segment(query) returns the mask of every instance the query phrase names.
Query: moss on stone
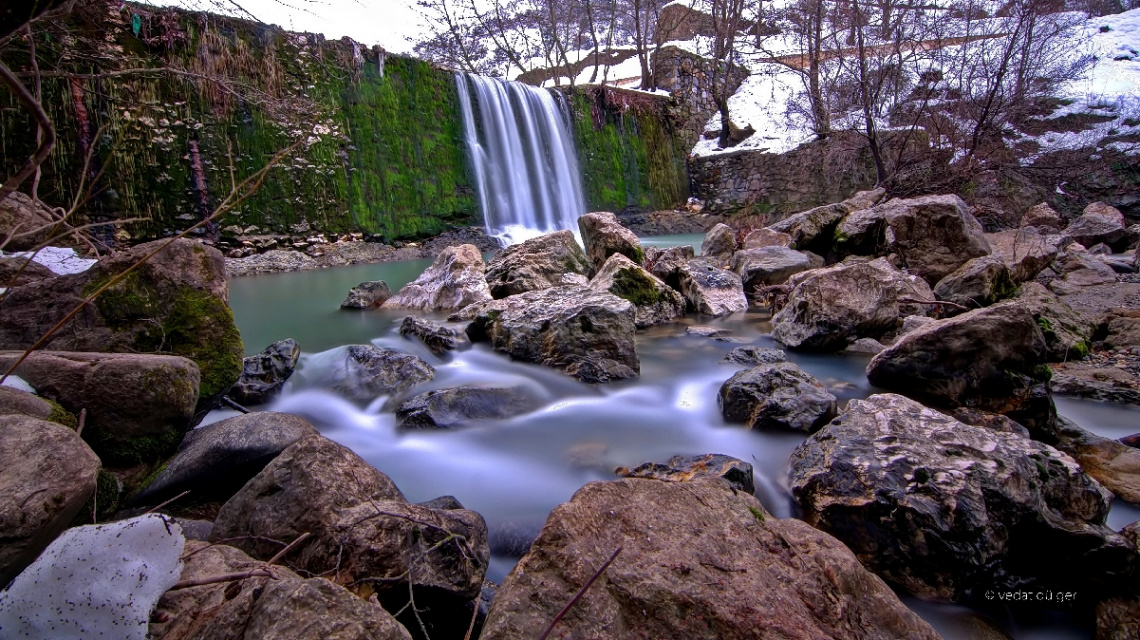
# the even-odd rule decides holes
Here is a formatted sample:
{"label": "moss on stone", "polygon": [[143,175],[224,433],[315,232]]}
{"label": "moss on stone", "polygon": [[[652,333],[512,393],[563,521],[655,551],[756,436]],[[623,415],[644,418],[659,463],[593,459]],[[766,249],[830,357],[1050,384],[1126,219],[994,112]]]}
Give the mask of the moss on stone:
{"label": "moss on stone", "polygon": [[108,433],[97,425],[91,425],[84,428],[82,437],[105,464],[113,466],[131,466],[143,463],[150,463],[168,456],[176,451],[185,433],[175,429],[165,429],[159,432],[134,436],[126,440],[119,439]]}
{"label": "moss on stone", "polygon": [[751,505],[748,505],[749,510],[755,519],[760,522],[765,522],[766,518],[763,511]]}
{"label": "moss on stone", "polygon": [[666,292],[659,289],[656,283],[642,271],[632,268],[618,269],[613,278],[613,284],[610,288],[610,292],[638,306],[648,306],[656,304],[669,302],[670,298]]}
{"label": "moss on stone", "polygon": [[63,408],[59,403],[54,400],[46,398],[40,398],[47,402],[51,408],[51,412],[47,420],[67,427],[71,429],[76,429],[78,425],[78,421],[75,415]]}
{"label": "moss on stone", "polygon": [[69,526],[79,526],[108,521],[119,508],[121,493],[121,484],[118,478],[112,473],[104,469],[99,469],[96,478],[96,488],[94,493],[88,500],[73,519]]}

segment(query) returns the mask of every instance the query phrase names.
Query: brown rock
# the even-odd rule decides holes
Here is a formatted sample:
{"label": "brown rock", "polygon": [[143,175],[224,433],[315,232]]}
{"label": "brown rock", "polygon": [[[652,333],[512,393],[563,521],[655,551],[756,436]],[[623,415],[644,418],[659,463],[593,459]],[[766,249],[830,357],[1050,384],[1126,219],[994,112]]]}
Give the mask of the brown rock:
{"label": "brown rock", "polygon": [[1063,225],[1063,221],[1060,215],[1046,203],[1042,202],[1026,211],[1022,218],[1021,223],[1022,227],[1043,227],[1054,230],[1060,229]]}
{"label": "brown rock", "polygon": [[19,192],[13,192],[0,202],[0,239],[6,238],[12,233],[12,237],[4,248],[9,251],[19,251],[32,249],[50,238],[54,218],[49,214],[46,206],[41,203],[35,203],[29,196]]}
{"label": "brown rock", "polygon": [[487,265],[486,279],[493,297],[497,299],[529,291],[543,289],[558,285],[563,275],[567,273],[576,273],[588,276],[593,275],[594,267],[570,231],[564,230],[540,236],[506,248]]}
{"label": "brown rock", "polygon": [[402,308],[433,311],[457,310],[468,305],[492,299],[485,275],[485,264],[478,248],[470,244],[447,248],[438,255],[433,263],[416,279],[403,287],[394,295],[383,303],[383,308]]}
{"label": "brown rock", "polygon": [[1073,457],[1088,475],[1094,478],[1120,498],[1136,504],[1140,504],[1140,450],[1128,446],[1116,440],[1100,437],[1085,430],[1067,420],[1061,418],[1060,438],[1056,447]]}
{"label": "brown rock", "polygon": [[705,258],[713,259],[726,266],[731,260],[736,249],[736,242],[735,233],[732,228],[725,224],[719,223],[707,231],[700,250],[700,255]]}
{"label": "brown rock", "polygon": [[783,233],[766,228],[760,228],[752,231],[745,237],[743,249],[754,249],[772,246],[790,247],[792,243],[792,238],[789,234]]}
{"label": "brown rock", "polygon": [[1004,262],[1010,271],[1013,281],[1019,283],[1032,280],[1058,256],[1058,246],[1032,228],[1023,228],[1015,230],[986,234],[986,238],[996,256]]}
{"label": "brown rock", "polygon": [[57,275],[46,267],[36,262],[21,258],[0,258],[0,287],[14,287],[49,278],[55,277]]}
{"label": "brown rock", "polygon": [[94,492],[100,461],[87,445],[71,430],[58,424],[24,416],[0,416],[0,541],[0,588],[5,586],[30,563],[67,526]]}
{"label": "brown rock", "polygon": [[615,253],[620,253],[640,265],[644,259],[644,253],[639,240],[633,232],[621,225],[616,216],[609,212],[586,213],[577,220],[587,255],[591,261],[595,270],[602,268],[608,258]]}
{"label": "brown rock", "polygon": [[848,550],[835,539],[793,519],[778,520],[767,514],[757,500],[716,480],[679,483],[637,478],[588,484],[551,513],[538,539],[498,589],[481,638],[487,640],[535,638],[617,548],[621,553],[554,629],[560,638],[577,639],[683,638],[687,640],[863,638],[937,638],[935,631],[901,604],[885,583],[865,570]]}

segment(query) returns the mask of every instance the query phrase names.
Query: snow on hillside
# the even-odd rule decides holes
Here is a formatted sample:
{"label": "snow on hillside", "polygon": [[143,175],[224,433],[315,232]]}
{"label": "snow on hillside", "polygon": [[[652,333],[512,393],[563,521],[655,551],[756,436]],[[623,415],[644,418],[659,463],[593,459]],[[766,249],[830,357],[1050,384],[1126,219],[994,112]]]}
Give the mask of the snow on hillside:
{"label": "snow on hillside", "polygon": [[[1140,142],[1111,139],[1123,135],[1140,136],[1140,8],[1123,13],[1089,19],[1071,32],[1072,49],[1095,57],[1096,62],[1082,79],[1065,84],[1058,97],[1069,102],[1047,117],[1058,118],[1075,114],[1090,114],[1112,118],[1103,122],[1090,124],[1091,129],[1075,132],[1047,132],[1037,136],[1023,135],[1012,142],[1031,141],[1039,145],[1038,151],[1024,160],[1030,162],[1041,154],[1059,150],[1090,147],[1107,138],[1102,146],[1129,153],[1140,153]],[[790,98],[805,90],[799,75],[771,62],[750,65],[752,73],[729,102],[731,118],[740,127],[752,126],[756,133],[731,149],[719,149],[716,140],[699,140],[692,153],[699,156],[749,149],[780,153],[789,151],[814,138],[809,121],[803,114],[788,111]],[[720,130],[719,114],[715,114],[706,125],[706,131]],[[769,51],[780,52],[780,42],[768,44]]]}

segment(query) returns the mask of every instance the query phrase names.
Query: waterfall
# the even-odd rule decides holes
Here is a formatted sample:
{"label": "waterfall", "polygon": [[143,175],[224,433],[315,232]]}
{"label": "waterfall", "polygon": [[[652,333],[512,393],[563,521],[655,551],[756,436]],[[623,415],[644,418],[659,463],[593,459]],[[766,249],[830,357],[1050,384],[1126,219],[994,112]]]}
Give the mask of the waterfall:
{"label": "waterfall", "polygon": [[568,106],[550,91],[522,84],[460,73],[456,75],[469,157],[488,234],[510,245],[544,233],[566,229],[577,233],[577,218],[586,212],[577,157],[574,150]]}

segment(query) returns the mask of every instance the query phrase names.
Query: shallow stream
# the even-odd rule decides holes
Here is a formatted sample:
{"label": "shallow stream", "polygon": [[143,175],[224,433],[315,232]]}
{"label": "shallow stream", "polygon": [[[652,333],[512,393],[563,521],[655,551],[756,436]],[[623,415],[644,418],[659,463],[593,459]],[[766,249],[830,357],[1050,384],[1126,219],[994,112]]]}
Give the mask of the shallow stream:
{"label": "shallow stream", "polygon": [[[323,434],[347,446],[392,478],[411,502],[450,494],[488,520],[494,554],[488,578],[499,583],[517,559],[514,549],[537,534],[550,510],[587,482],[613,478],[614,467],[666,461],[674,455],[728,454],[753,464],[758,498],[778,518],[794,515],[786,480],[789,454],[803,439],[802,435],[755,432],[723,421],[717,406],[717,389],[741,366],[721,363],[724,354],[743,343],[774,347],[766,314],[737,314],[725,319],[692,319],[639,332],[637,347],[642,370],[639,379],[604,385],[586,385],[551,369],[512,361],[483,345],[439,358],[415,341],[402,338],[396,329],[407,311],[351,311],[338,308],[349,289],[365,280],[385,280],[394,291],[417,276],[431,261],[421,260],[239,278],[230,281],[230,299],[248,356],[283,338],[295,338],[304,351],[298,369],[280,398],[261,409],[298,413],[312,421]],[[363,407],[323,389],[322,381],[345,345],[369,343],[414,353],[436,368],[436,378],[412,392],[475,383],[522,386],[544,402],[540,410],[512,419],[441,432],[398,432],[392,412],[382,411],[383,397]],[[788,353],[791,360],[821,381],[843,402],[876,392],[863,373],[869,357]],[[1058,410],[1086,428],[1111,438],[1140,430],[1140,409],[1059,398]],[[1065,616],[1019,615],[1019,611],[997,610],[986,613],[1015,638],[1088,638],[1091,630]],[[948,638],[972,638],[975,612],[968,608],[906,601]],[[1119,503],[1109,517],[1116,530],[1140,518],[1140,508]],[[732,331],[724,340],[686,334],[686,327],[699,322]],[[700,235],[660,239],[660,244],[700,243]],[[208,420],[227,418],[233,412],[217,411]]]}

